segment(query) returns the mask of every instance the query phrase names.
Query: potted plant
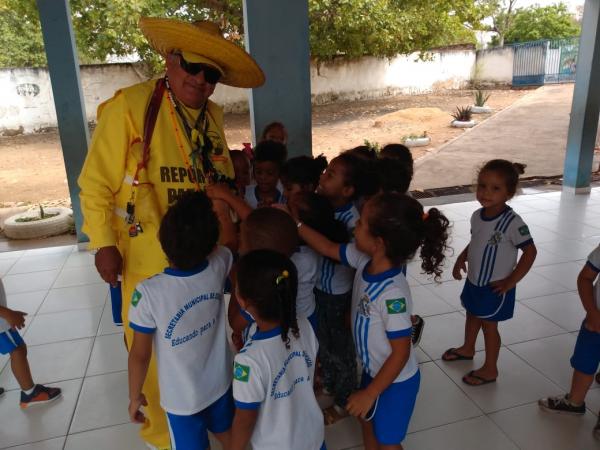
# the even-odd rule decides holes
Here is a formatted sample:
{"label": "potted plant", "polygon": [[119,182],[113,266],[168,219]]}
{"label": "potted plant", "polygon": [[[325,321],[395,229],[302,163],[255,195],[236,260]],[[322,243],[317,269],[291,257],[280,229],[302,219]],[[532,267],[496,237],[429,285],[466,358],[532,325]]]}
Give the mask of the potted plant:
{"label": "potted plant", "polygon": [[465,107],[457,107],[455,113],[451,114],[454,119],[451,123],[451,126],[458,128],[471,128],[475,125],[475,121],[472,118],[472,108],[469,106]]}
{"label": "potted plant", "polygon": [[32,239],[52,236],[65,233],[71,230],[73,226],[72,210],[64,207],[51,207],[44,209],[40,204],[39,208],[14,215],[5,220],[4,227],[4,233],[8,238],[15,239]]}
{"label": "potted plant", "polygon": [[488,106],[486,106],[486,102],[490,99],[490,94],[485,94],[485,92],[479,89],[477,89],[474,96],[475,102],[471,109],[474,114],[492,113],[492,109]]}
{"label": "potted plant", "polygon": [[406,136],[402,139],[404,145],[409,148],[416,147],[420,147],[429,145],[432,139],[427,135],[427,131],[424,131],[421,135],[413,134]]}

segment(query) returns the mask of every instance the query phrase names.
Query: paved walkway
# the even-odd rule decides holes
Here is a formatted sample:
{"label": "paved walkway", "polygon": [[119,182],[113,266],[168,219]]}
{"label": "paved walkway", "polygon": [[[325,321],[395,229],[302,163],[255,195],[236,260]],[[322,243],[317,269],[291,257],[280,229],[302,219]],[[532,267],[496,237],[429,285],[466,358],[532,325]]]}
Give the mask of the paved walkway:
{"label": "paved walkway", "polygon": [[502,158],[527,164],[526,177],[536,175],[550,176],[562,174],[574,84],[543,86],[520,99],[511,106],[447,144],[438,151],[416,162],[414,179],[410,189],[420,189],[446,187],[473,183],[477,170],[484,161],[494,158]]}

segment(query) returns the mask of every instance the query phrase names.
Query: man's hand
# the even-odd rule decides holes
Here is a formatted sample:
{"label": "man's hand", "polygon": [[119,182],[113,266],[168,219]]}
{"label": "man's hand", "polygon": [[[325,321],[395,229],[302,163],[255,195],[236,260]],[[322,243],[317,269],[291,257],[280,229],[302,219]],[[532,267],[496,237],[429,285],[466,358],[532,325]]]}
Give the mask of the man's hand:
{"label": "man's hand", "polygon": [[24,327],[25,323],[25,317],[27,313],[6,308],[1,316],[7,321],[12,328],[20,329]]}
{"label": "man's hand", "polygon": [[118,276],[122,271],[122,263],[123,265],[122,257],[116,246],[109,246],[107,247],[103,247],[99,249],[95,256],[95,266],[102,279],[114,287],[116,287],[118,280]]}

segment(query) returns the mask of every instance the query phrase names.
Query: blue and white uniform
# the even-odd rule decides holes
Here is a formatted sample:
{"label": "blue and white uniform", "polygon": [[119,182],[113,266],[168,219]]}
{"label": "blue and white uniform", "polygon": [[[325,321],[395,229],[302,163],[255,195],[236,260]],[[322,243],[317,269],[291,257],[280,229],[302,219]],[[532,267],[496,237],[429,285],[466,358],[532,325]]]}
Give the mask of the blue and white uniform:
{"label": "blue and white uniform", "polygon": [[[261,202],[258,191],[258,185],[254,184],[246,186],[244,198],[246,202],[252,209],[256,209]],[[284,197],[282,191],[282,187],[281,183],[278,183],[277,188],[277,196],[274,203],[284,203]]]}
{"label": "blue and white uniform", "polygon": [[169,269],[140,283],[134,291],[129,312],[130,327],[137,332],[152,334],[158,370],[161,406],[167,413],[171,434],[172,448],[205,449],[208,445],[207,429],[215,433],[222,433],[230,428],[233,415],[233,406],[231,394],[231,369],[232,358],[226,335],[226,317],[223,289],[233,261],[232,253],[226,248],[219,246],[200,267],[190,271]]}
{"label": "blue and white uniform", "polygon": [[[370,262],[370,257],[360,252],[354,244],[340,246],[340,260],[346,265],[357,269],[353,286],[351,320],[356,351],[362,363],[363,369],[362,388],[366,387],[378,373],[392,351],[390,340],[401,338],[410,338],[412,329],[411,317],[413,306],[410,289],[401,268],[394,268],[379,274],[369,274],[367,270]],[[413,410],[420,382],[420,374],[413,346],[409,344],[410,354],[404,366],[394,381],[380,396],[373,408],[372,417],[374,431],[379,443],[386,445],[400,444],[404,439]]]}
{"label": "blue and white uniform", "polygon": [[[4,319],[0,317],[0,354],[9,354],[11,353],[24,342],[18,331],[11,328],[10,324]],[[7,301],[4,286],[0,278],[0,307],[7,307]]]}
{"label": "blue and white uniform", "polygon": [[501,213],[494,217],[488,218],[484,216],[482,208],[474,212],[471,218],[471,238],[468,248],[468,265],[467,278],[461,297],[463,305],[468,312],[482,319],[493,321],[507,320],[513,316],[516,290],[514,288],[503,295],[499,295],[493,292],[489,283],[507,278],[512,272],[517,262],[518,251],[533,243],[529,229],[520,216],[507,206]]}
{"label": "blue and white uniform", "polygon": [[[600,361],[600,333],[589,331],[585,326],[585,320],[581,326],[576,343],[573,355],[570,361],[573,368],[578,371],[589,375],[593,375],[597,372]],[[596,274],[600,274],[600,246],[599,246],[591,252],[587,259],[586,266],[592,269]],[[593,292],[597,310],[600,310],[600,282],[598,277],[596,277]]]}
{"label": "blue and white uniform", "polygon": [[316,328],[316,316],[315,311],[316,307],[314,290],[317,279],[320,257],[316,252],[306,245],[302,245],[289,257],[296,267],[298,275],[298,288],[296,306],[297,317],[307,317],[314,329]]}
{"label": "blue and white uniform", "polygon": [[233,394],[236,408],[258,410],[258,418],[251,439],[252,449],[269,450],[318,450],[324,448],[324,420],[313,390],[313,381],[318,345],[316,337],[308,321],[298,317],[299,335],[297,339],[289,332],[289,350],[281,338],[281,331],[279,327],[267,332],[257,331],[235,357],[234,368]]}
{"label": "blue and white uniform", "polygon": [[[354,278],[354,270],[338,263],[328,258],[322,257],[316,285],[317,289],[327,294],[334,295],[339,295],[348,293],[351,289]],[[334,217],[345,225],[351,237],[351,241],[353,241],[353,234],[356,223],[360,216],[358,211],[353,203],[346,204],[346,206],[336,209]]]}

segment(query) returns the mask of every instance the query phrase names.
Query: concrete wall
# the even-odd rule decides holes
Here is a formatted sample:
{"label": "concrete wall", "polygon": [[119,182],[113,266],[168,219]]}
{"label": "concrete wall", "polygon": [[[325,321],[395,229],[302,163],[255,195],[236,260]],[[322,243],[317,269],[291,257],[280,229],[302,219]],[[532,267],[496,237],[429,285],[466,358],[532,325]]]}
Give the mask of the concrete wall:
{"label": "concrete wall", "polygon": [[477,61],[473,77],[473,81],[479,84],[511,84],[513,75],[513,62],[514,52],[513,47],[497,48],[477,51]]}
{"label": "concrete wall", "polygon": [[[311,86],[313,103],[318,104],[338,100],[349,100],[373,98],[389,95],[426,93],[444,89],[457,89],[468,85],[475,70],[476,56],[474,50],[446,50],[430,54],[426,60],[420,60],[417,54],[399,56],[390,60],[368,57],[353,61],[335,60],[318,66],[314,62],[311,66]],[[0,134],[14,134],[42,131],[46,128],[56,126],[56,117],[50,82],[47,70],[42,68],[26,69],[0,69]],[[145,80],[144,76],[134,64],[108,64],[81,67],[81,78],[88,121],[94,121],[98,104],[111,97],[115,90]],[[211,99],[223,106],[226,111],[242,112],[248,109],[248,90],[219,85]]]}

